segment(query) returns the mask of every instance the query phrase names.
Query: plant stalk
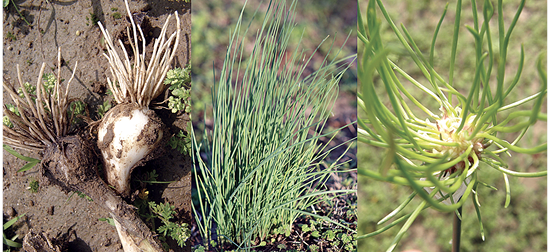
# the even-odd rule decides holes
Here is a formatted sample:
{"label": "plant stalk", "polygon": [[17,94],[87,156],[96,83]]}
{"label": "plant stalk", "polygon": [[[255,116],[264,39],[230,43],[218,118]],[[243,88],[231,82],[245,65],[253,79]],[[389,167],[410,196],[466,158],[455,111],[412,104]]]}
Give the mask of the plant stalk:
{"label": "plant stalk", "polygon": [[[460,250],[460,246],[461,226],[461,217],[458,216],[456,212],[455,212],[453,224],[453,228],[452,245],[452,252],[459,252]],[[462,206],[460,206],[457,210],[458,214],[462,216]]]}

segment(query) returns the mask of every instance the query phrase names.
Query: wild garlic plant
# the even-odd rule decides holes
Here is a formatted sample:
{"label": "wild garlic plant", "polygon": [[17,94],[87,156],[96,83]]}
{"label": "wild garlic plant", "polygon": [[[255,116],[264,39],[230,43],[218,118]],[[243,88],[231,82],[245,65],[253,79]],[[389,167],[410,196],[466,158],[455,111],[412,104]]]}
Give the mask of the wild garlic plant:
{"label": "wild garlic plant", "polygon": [[[201,156],[201,145],[194,141],[194,172],[197,191],[197,203],[193,205],[195,217],[204,244],[234,245],[238,250],[249,250],[254,246],[264,246],[273,229],[280,228],[290,231],[293,223],[299,215],[309,215],[325,219],[308,210],[320,200],[331,194],[355,193],[355,190],[342,190],[326,191],[323,186],[330,173],[343,164],[338,162],[324,166],[321,161],[329,154],[328,143],[321,143],[319,138],[330,137],[335,133],[322,132],[338,94],[338,82],[356,55],[330,61],[325,57],[320,68],[308,75],[304,74],[312,57],[302,48],[289,44],[290,39],[294,34],[296,0],[289,4],[284,0],[270,1],[265,14],[257,12],[251,22],[260,21],[261,26],[249,43],[248,37],[250,33],[243,18],[246,4],[231,34],[222,70],[212,93],[213,109],[213,130],[206,133],[207,137],[202,144],[208,156]],[[328,220],[334,224],[349,228],[334,220]]]}
{"label": "wild garlic plant", "polygon": [[61,80],[61,52],[58,48],[57,74],[50,90],[48,87],[48,80],[41,81],[47,64],[42,64],[37,82],[33,89],[35,93],[29,93],[21,77],[19,66],[17,66],[18,82],[22,95],[18,94],[14,86],[6,79],[3,83],[4,90],[8,92],[17,109],[15,113],[4,105],[4,112],[11,124],[3,126],[3,142],[15,148],[35,152],[39,152],[42,158],[39,165],[40,185],[54,184],[66,191],[79,191],[90,197],[97,204],[109,211],[117,226],[117,230],[125,251],[163,251],[161,243],[134,211],[135,207],[129,205],[111,190],[99,176],[97,172],[97,158],[89,136],[82,133],[82,131],[72,130],[74,123],[69,112],[70,100],[68,95],[77,67],[77,62],[70,78],[64,86]]}
{"label": "wild garlic plant", "polygon": [[[358,134],[358,141],[387,150],[379,167],[359,167],[358,173],[373,179],[411,187],[414,191],[405,201],[377,224],[386,225],[358,238],[371,237],[405,221],[387,251],[392,251],[422,210],[430,208],[445,212],[455,212],[460,219],[460,210],[468,198],[472,199],[480,223],[481,235],[484,240],[483,226],[477,189],[481,185],[486,185],[481,170],[488,169],[502,174],[505,183],[506,197],[505,208],[510,202],[509,176],[522,177],[539,177],[548,175],[545,167],[535,172],[527,172],[510,170],[506,161],[500,156],[516,153],[531,154],[544,153],[547,149],[547,143],[532,147],[518,146],[518,142],[535,123],[547,120],[547,116],[542,110],[547,91],[546,73],[541,53],[536,65],[540,81],[540,91],[517,101],[511,100],[509,95],[523,84],[519,82],[524,63],[524,48],[521,47],[521,59],[514,76],[507,76],[507,59],[510,37],[525,4],[524,0],[520,2],[516,12],[507,28],[504,21],[502,0],[498,0],[495,7],[491,1],[472,1],[473,24],[461,24],[462,0],[457,1],[452,41],[450,66],[436,66],[434,59],[436,41],[447,10],[447,6],[436,27],[428,52],[421,50],[405,26],[397,27],[385,7],[382,0],[370,0],[365,14],[358,13],[360,53],[358,74],[360,85],[357,102],[363,113],[358,122],[360,128]],[[456,58],[461,51],[457,49],[460,36],[465,36],[465,28],[473,38],[475,65],[468,68],[472,77],[468,92],[460,92],[454,81]],[[412,60],[420,75],[413,77],[393,60],[400,51]],[[383,28],[387,23],[401,45],[389,46]],[[402,213],[413,198],[421,198],[421,203],[410,213]],[[431,101],[439,105],[439,111],[430,110],[428,105]],[[493,22],[497,22],[498,36],[491,32]],[[511,133],[517,137],[512,141],[505,140]],[[530,104],[531,110],[522,109],[523,104]],[[435,69],[447,69],[444,73]],[[388,224],[392,218],[397,218]]]}
{"label": "wild garlic plant", "polygon": [[109,88],[118,104],[106,113],[100,122],[98,129],[98,146],[102,153],[105,175],[108,183],[120,194],[128,197],[130,193],[130,175],[134,168],[150,160],[157,158],[161,153],[161,145],[167,138],[166,126],[149,106],[152,100],[165,91],[166,87],[163,83],[178,48],[181,30],[181,24],[177,11],[175,17],[177,26],[176,31],[169,36],[166,36],[168,26],[172,15],[168,17],[161,30],[159,37],[155,40],[152,54],[150,60],[146,61],[146,40],[141,27],[134,22],[127,1],[125,1],[126,9],[131,23],[132,33],[128,27],[126,31],[133,55],[132,61],[121,40],[117,42],[122,50],[122,57],[117,50],[112,37],[99,21],[98,24],[105,38],[107,51],[104,55],[108,60],[113,81],[109,77],[107,80]]}

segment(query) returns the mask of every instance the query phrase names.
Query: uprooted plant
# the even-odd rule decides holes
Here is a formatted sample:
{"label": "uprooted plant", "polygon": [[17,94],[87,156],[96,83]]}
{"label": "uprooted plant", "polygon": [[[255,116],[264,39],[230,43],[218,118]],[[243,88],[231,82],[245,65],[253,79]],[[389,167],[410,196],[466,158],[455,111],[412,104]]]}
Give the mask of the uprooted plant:
{"label": "uprooted plant", "polygon": [[[108,59],[113,80],[107,79],[109,88],[118,104],[107,112],[98,126],[98,145],[103,157],[103,166],[107,183],[115,188],[118,193],[126,197],[130,194],[130,175],[133,169],[147,161],[157,158],[162,152],[163,148],[158,148],[169,139],[165,125],[152,109],[149,109],[149,104],[166,89],[163,82],[176,52],[180,37],[180,21],[176,11],[175,16],[178,28],[170,37],[166,37],[167,29],[171,16],[168,17],[161,31],[160,36],[155,42],[153,51],[149,62],[145,62],[146,39],[140,26],[136,26],[129,9],[127,1],[125,3],[132,26],[132,32],[127,28],[128,39],[133,53],[132,61],[122,42],[118,41],[123,52],[123,59],[115,49],[112,38],[100,22],[98,24],[105,38],[107,52],[104,56]],[[141,36],[138,40],[138,31]],[[141,40],[141,49],[138,41]]]}
{"label": "uprooted plant", "polygon": [[12,124],[10,126],[4,125],[4,142],[16,148],[34,152],[40,152],[42,158],[39,165],[40,181],[41,185],[55,184],[67,191],[80,191],[91,197],[98,204],[108,210],[117,223],[121,239],[132,241],[136,246],[149,251],[163,251],[159,242],[135,212],[133,207],[127,204],[106,185],[97,173],[97,164],[93,147],[88,141],[88,137],[74,132],[71,127],[73,125],[68,114],[69,104],[68,91],[76,69],[76,63],[71,77],[68,81],[66,87],[62,86],[60,81],[61,69],[61,53],[58,49],[57,73],[55,85],[52,89],[47,89],[41,82],[46,64],[42,64],[36,86],[36,95],[27,92],[17,65],[18,84],[21,88],[22,96],[18,95],[14,85],[8,86],[9,80],[5,80],[3,84],[4,88],[9,94],[15,105],[17,113],[13,112],[4,105],[4,113]]}
{"label": "uprooted plant", "polygon": [[[135,208],[129,205],[109,187],[113,188],[124,197],[129,195],[129,180],[132,169],[160,154],[169,137],[166,128],[154,111],[148,108],[150,102],[167,89],[163,82],[173,60],[180,36],[180,21],[176,12],[177,31],[167,38],[166,33],[170,15],[162,28],[160,36],[154,43],[153,53],[149,62],[145,62],[145,37],[140,27],[130,18],[133,33],[126,29],[133,54],[132,63],[123,43],[118,41],[122,48],[125,61],[119,57],[109,33],[99,24],[105,37],[107,52],[106,57],[109,61],[114,81],[108,80],[109,88],[119,104],[107,112],[101,121],[94,123],[98,128],[98,146],[103,156],[103,167],[108,186],[97,173],[96,161],[93,146],[89,144],[86,137],[76,134],[70,134],[73,120],[66,113],[71,109],[67,98],[71,77],[65,89],[61,86],[60,75],[61,64],[58,59],[58,72],[54,88],[45,87],[38,79],[35,96],[26,90],[33,86],[22,82],[18,68],[19,84],[22,95],[4,85],[15,103],[13,107],[5,106],[4,113],[8,116],[4,120],[4,139],[9,146],[31,151],[43,151],[40,171],[50,183],[56,184],[66,190],[83,192],[110,212],[125,250],[132,251],[162,251],[162,245],[135,212]],[[132,18],[127,1],[125,2],[128,15]],[[39,74],[41,78],[45,68],[44,64]],[[137,43],[141,39],[142,47]]]}

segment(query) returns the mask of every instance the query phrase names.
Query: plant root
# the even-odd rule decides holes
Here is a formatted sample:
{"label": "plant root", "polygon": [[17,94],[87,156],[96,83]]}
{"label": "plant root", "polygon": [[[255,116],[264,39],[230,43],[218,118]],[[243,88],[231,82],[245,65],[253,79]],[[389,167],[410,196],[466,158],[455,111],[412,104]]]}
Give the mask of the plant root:
{"label": "plant root", "polygon": [[136,212],[134,207],[128,204],[112,190],[108,186],[100,177],[97,172],[97,160],[92,146],[79,135],[60,138],[55,144],[51,144],[46,148],[44,158],[41,164],[40,171],[43,176],[41,178],[41,183],[48,184],[55,184],[67,191],[79,191],[90,197],[93,201],[101,206],[111,213],[111,216],[117,224],[117,229],[125,251],[164,251],[160,242],[140,218]]}

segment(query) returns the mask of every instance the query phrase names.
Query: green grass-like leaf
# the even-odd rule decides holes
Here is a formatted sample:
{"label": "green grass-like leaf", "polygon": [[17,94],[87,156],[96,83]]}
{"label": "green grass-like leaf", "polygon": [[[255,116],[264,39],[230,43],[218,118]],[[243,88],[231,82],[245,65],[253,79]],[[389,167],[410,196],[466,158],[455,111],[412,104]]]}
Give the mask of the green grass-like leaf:
{"label": "green grass-like leaf", "polygon": [[[293,222],[301,214],[314,215],[304,210],[318,202],[318,197],[325,197],[323,185],[329,174],[342,165],[337,162],[326,167],[320,163],[329,153],[328,144],[319,142],[321,138],[332,139],[338,130],[327,133],[323,130],[338,93],[338,83],[349,64],[354,59],[354,55],[337,60],[330,60],[326,56],[320,67],[315,67],[313,73],[305,74],[313,55],[301,48],[290,43],[294,29],[294,11],[297,1],[288,4],[284,1],[272,1],[265,14],[258,11],[249,24],[245,23],[242,11],[234,30],[230,34],[230,42],[226,53],[222,71],[216,78],[216,84],[212,93],[214,123],[212,132],[207,132],[201,145],[194,140],[195,179],[197,186],[197,204],[193,205],[198,227],[206,241],[217,235],[219,243],[232,244],[242,250],[249,250],[263,241],[275,229],[288,236]],[[263,25],[255,32],[255,39],[250,42],[245,37],[254,21]],[[207,158],[201,158],[201,146],[207,154]]]}
{"label": "green grass-like leaf", "polygon": [[17,171],[17,172],[21,172],[26,171],[31,169],[41,161],[41,160],[36,159],[29,157],[24,156],[20,154],[11,148],[10,146],[3,144],[3,146],[4,150],[18,158],[23,160],[29,162]]}

